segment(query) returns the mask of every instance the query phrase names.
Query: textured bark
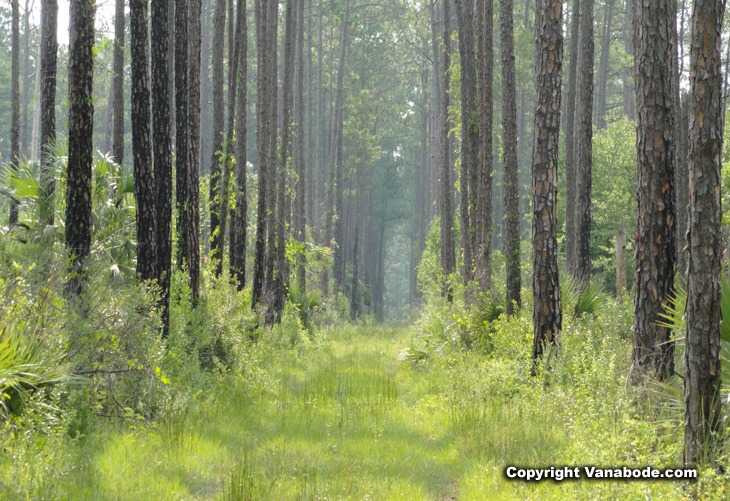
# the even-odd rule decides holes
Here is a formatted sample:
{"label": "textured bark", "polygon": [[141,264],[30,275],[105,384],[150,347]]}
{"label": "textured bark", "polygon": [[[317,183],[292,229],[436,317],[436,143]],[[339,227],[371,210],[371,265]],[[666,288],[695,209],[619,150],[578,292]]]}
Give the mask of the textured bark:
{"label": "textured bark", "polygon": [[722,81],[720,55],[722,22],[725,4],[720,0],[695,0],[692,20],[692,35],[690,55],[690,150],[689,155],[690,181],[690,249],[686,314],[687,335],[685,357],[686,375],[684,380],[685,400],[685,463],[693,464],[710,457],[711,447],[718,441],[721,413],[721,347],[720,343],[722,226],[721,185],[722,117],[724,113],[722,102]]}
{"label": "textured bark", "polygon": [[189,186],[188,139],[189,128],[188,123],[188,68],[187,64],[188,52],[188,31],[187,24],[188,16],[186,0],[175,0],[175,43],[174,66],[176,130],[175,137],[175,163],[177,226],[178,245],[177,252],[177,265],[181,270],[187,261],[189,230],[187,205],[189,201]]}
{"label": "textured bark", "polygon": [[188,83],[188,154],[188,197],[186,206],[188,231],[186,239],[187,249],[186,259],[187,261],[192,304],[197,305],[199,295],[200,254],[199,235],[200,228],[199,199],[200,144],[201,128],[200,110],[201,104],[201,0],[188,0]]}
{"label": "textured bark", "polygon": [[476,73],[473,30],[474,10],[473,0],[455,0],[458,21],[459,37],[459,50],[461,69],[461,131],[460,202],[461,240],[463,252],[463,279],[466,284],[474,279],[474,264],[471,250],[475,248],[475,203],[479,146],[478,126],[476,114]]}
{"label": "textured bark", "polygon": [[[20,47],[19,34],[19,0],[12,0],[11,5],[11,113],[10,136],[11,149],[10,153],[11,169],[17,171],[20,154],[20,106],[19,83],[19,51]],[[14,198],[11,198],[9,216],[9,225],[15,225],[18,221],[18,208]]]}
{"label": "textured bark", "polygon": [[557,222],[557,209],[558,156],[563,48],[562,26],[562,5],[560,0],[536,0],[535,47],[536,105],[535,109],[532,168],[532,230],[533,294],[534,300],[533,315],[534,337],[532,358],[535,365],[549,344],[555,346],[562,321],[560,288],[558,271],[556,226]]}
{"label": "textured bark", "polygon": [[223,235],[224,229],[220,227],[221,188],[222,168],[219,162],[223,149],[224,113],[224,67],[223,63],[225,34],[226,6],[226,0],[216,0],[213,23],[214,29],[212,44],[212,84],[213,106],[213,119],[211,155],[209,159],[210,185],[210,259],[216,261],[215,272],[217,277],[222,271],[223,247]]}
{"label": "textured bark", "polygon": [[69,139],[66,197],[66,214],[65,218],[66,238],[66,246],[71,259],[68,281],[66,285],[66,294],[70,296],[80,296],[83,290],[84,269],[90,255],[92,200],[93,122],[94,109],[92,88],[93,82],[93,59],[95,3],[91,0],[70,0],[70,34],[68,72],[69,94],[69,113],[68,117]]}
{"label": "textured bark", "polygon": [[565,236],[566,270],[569,274],[574,275],[577,268],[577,258],[576,253],[577,234],[574,208],[577,200],[576,187],[575,122],[575,113],[576,101],[579,29],[580,23],[580,0],[573,0],[572,7],[570,30],[570,50],[567,89],[566,115],[564,120],[565,126],[565,195],[566,199],[565,206]]}
{"label": "textured bark", "polygon": [[513,30],[513,4],[511,0],[500,0],[500,27],[502,84],[502,122],[504,213],[504,251],[506,262],[506,287],[507,315],[513,314],[515,306],[519,307],[521,303],[520,295],[521,285],[520,257],[519,205],[518,180],[519,170],[517,160],[516,101],[515,64]]}
{"label": "textured bark", "polygon": [[131,98],[132,142],[135,184],[137,240],[137,274],[140,282],[156,278],[156,225],[155,188],[152,161],[150,129],[150,96],[148,63],[147,0],[130,0],[130,22]]}
{"label": "textured bark", "polygon": [[116,0],[115,5],[115,40],[113,56],[113,83],[112,83],[114,99],[113,106],[113,123],[112,156],[119,165],[123,165],[124,159],[124,92],[123,88],[124,76],[124,56],[125,34],[125,4],[124,0]]}
{"label": "textured bark", "polygon": [[245,283],[247,232],[246,150],[247,146],[246,110],[247,102],[247,39],[246,0],[239,0],[236,36],[238,66],[237,95],[235,133],[236,138],[235,151],[235,209],[231,211],[230,258],[231,271],[236,283],[238,290],[243,290]]}
{"label": "textured bark", "polygon": [[478,27],[477,44],[478,100],[479,153],[477,165],[478,177],[477,185],[476,222],[475,230],[476,234],[475,261],[476,277],[482,291],[491,290],[491,278],[492,192],[493,105],[492,95],[493,79],[493,2],[489,0],[476,0],[476,23]]}
{"label": "textured bark", "polygon": [[[304,6],[302,1],[297,8],[297,24],[296,45],[295,78],[294,125],[294,141],[293,158],[295,169],[295,177],[294,192],[296,197],[293,211],[293,228],[294,236],[299,244],[305,244],[305,229],[307,210],[306,204],[307,194],[306,171],[305,158],[309,159],[309,156],[305,156],[305,115],[304,88],[305,84],[304,71]],[[297,284],[300,290],[304,290],[306,283],[305,254],[299,254],[297,258]],[[311,105],[311,84],[309,96]],[[310,34],[311,32],[311,17],[310,19]]]}
{"label": "textured bark", "polygon": [[449,277],[455,270],[455,251],[454,247],[451,170],[449,135],[449,124],[448,115],[451,55],[450,39],[451,35],[450,18],[450,0],[444,0],[442,12],[443,16],[443,26],[442,37],[443,51],[442,56],[441,93],[439,101],[440,129],[440,208],[441,264],[443,280],[442,289],[442,295],[446,296],[449,302],[453,302],[453,292],[448,283]]}
{"label": "textured bark", "polygon": [[684,250],[686,246],[686,234],[688,222],[689,186],[688,151],[688,132],[685,126],[685,121],[680,90],[680,65],[678,55],[678,43],[675,43],[672,52],[672,97],[674,101],[673,105],[675,117],[674,123],[675,127],[675,170],[674,174],[675,184],[676,232],[675,237],[677,261],[677,271],[681,274],[685,273],[687,262]]}
{"label": "textured bark", "polygon": [[157,265],[156,274],[161,291],[160,306],[162,313],[162,337],[166,337],[169,332],[169,302],[172,244],[172,172],[171,129],[169,83],[171,76],[168,64],[169,59],[168,46],[169,39],[168,24],[169,9],[168,0],[157,0],[152,4],[151,17],[151,48],[152,126],[155,180]]}
{"label": "textured bark", "polygon": [[634,379],[637,383],[641,374],[648,373],[661,379],[673,373],[674,346],[670,330],[658,323],[674,290],[675,256],[674,232],[675,228],[674,188],[674,115],[672,91],[672,65],[675,16],[673,1],[661,0],[639,5],[634,17],[635,45],[635,74],[638,123],[637,134],[637,220],[635,240],[635,253],[636,271],[634,278],[634,324],[633,361]]}
{"label": "textured bark", "polygon": [[625,223],[623,222],[617,231],[616,242],[616,293],[617,297],[623,297],[626,289],[627,283],[626,256],[626,236]]}
{"label": "textured bark", "polygon": [[590,251],[591,219],[592,155],[592,126],[594,39],[593,32],[593,0],[581,0],[580,21],[580,27],[577,83],[578,91],[576,107],[576,141],[575,146],[576,178],[576,186],[575,221],[577,234],[576,245],[576,269],[574,275],[579,284],[587,284],[590,279],[591,266]]}
{"label": "textured bark", "polygon": [[57,25],[58,7],[57,0],[43,0],[41,18],[43,26],[42,30],[41,59],[40,134],[41,182],[42,197],[40,203],[40,220],[42,224],[52,225],[54,221],[54,203],[55,179],[50,151],[51,146],[55,141],[56,132],[55,127],[55,108],[57,57]]}

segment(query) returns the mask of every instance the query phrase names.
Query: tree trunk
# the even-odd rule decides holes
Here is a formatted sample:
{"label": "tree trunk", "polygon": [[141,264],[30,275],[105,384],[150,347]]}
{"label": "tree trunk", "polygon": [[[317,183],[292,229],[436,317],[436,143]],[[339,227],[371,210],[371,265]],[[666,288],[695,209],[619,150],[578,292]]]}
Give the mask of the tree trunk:
{"label": "tree trunk", "polygon": [[216,261],[215,268],[216,278],[222,272],[223,246],[223,230],[220,226],[221,218],[220,209],[222,201],[221,190],[222,167],[220,163],[220,158],[223,151],[224,107],[224,68],[223,63],[225,32],[226,8],[226,0],[216,0],[213,23],[214,27],[212,51],[212,82],[213,104],[213,122],[210,163],[210,210],[210,260]]}
{"label": "tree trunk", "polygon": [[720,55],[724,3],[720,0],[697,0],[694,4],[690,61],[690,145],[689,162],[691,179],[690,188],[690,248],[686,316],[687,332],[685,357],[686,375],[684,381],[685,403],[685,464],[693,464],[711,457],[711,447],[718,442],[721,418],[721,359],[720,326],[722,320],[721,309],[721,288],[722,222],[721,185],[722,116],[725,112],[722,103],[722,81]]}
{"label": "tree trunk", "polygon": [[[636,120],[636,95],[634,91],[635,87],[635,82],[633,76],[633,68],[629,66],[624,68],[622,77],[623,91],[623,112],[631,120]],[[624,44],[625,52],[630,55],[634,54],[633,36],[634,0],[626,0],[626,4],[624,28],[625,35],[624,38]]]}
{"label": "tree trunk", "polygon": [[169,303],[172,241],[172,171],[170,101],[169,91],[170,73],[168,63],[169,59],[168,46],[169,39],[168,26],[169,7],[168,0],[157,0],[152,4],[151,17],[151,73],[152,95],[152,120],[156,209],[157,279],[161,290],[160,305],[162,312],[162,338],[168,337],[169,329]]}
{"label": "tree trunk", "polygon": [[148,61],[147,0],[130,0],[130,29],[131,91],[132,148],[133,152],[136,206],[137,246],[137,274],[140,281],[152,280],[157,276],[156,251],[156,213],[155,200],[156,194],[152,161],[150,137],[150,95]]}
{"label": "tree trunk", "polygon": [[449,122],[448,115],[451,55],[450,0],[444,0],[443,7],[443,20],[442,42],[443,46],[441,84],[441,95],[439,100],[440,114],[440,179],[441,191],[440,208],[441,218],[440,222],[442,283],[442,295],[446,296],[449,302],[453,302],[453,291],[449,283],[450,275],[454,272],[456,265],[453,229],[453,215],[451,193],[451,170],[449,134]]}
{"label": "tree trunk", "polygon": [[54,225],[54,208],[55,174],[50,149],[55,141],[55,108],[57,57],[57,25],[58,7],[57,0],[43,0],[41,16],[43,27],[42,32],[41,59],[40,134],[41,180],[40,224]]}
{"label": "tree trunk", "polygon": [[677,169],[675,181],[676,185],[677,209],[677,253],[678,271],[685,280],[687,279],[688,253],[688,247],[687,234],[689,218],[688,210],[689,204],[689,194],[688,145],[689,130],[688,126],[689,116],[689,103],[690,97],[685,93],[681,101],[677,142],[677,156],[676,163]]}
{"label": "tree trunk", "polygon": [[617,231],[616,242],[616,297],[623,298],[627,285],[626,254],[626,237],[625,222],[622,222]]}
{"label": "tree trunk", "polygon": [[34,90],[33,120],[32,125],[30,153],[32,161],[39,161],[39,143],[41,107],[40,104],[41,100],[42,60],[42,55],[45,38],[43,35],[43,19],[41,19],[41,23],[39,27],[39,35],[38,54],[36,62],[36,72]]}
{"label": "tree trunk", "polygon": [[199,164],[201,170],[200,174],[209,174],[209,160],[211,156],[211,139],[210,132],[211,128],[210,113],[210,42],[211,0],[203,0],[201,26],[201,62],[200,75],[201,115],[200,119],[201,141]]}
{"label": "tree trunk", "polygon": [[633,366],[635,383],[644,372],[663,380],[674,372],[674,348],[670,329],[660,324],[661,316],[674,290],[675,256],[674,159],[674,117],[672,90],[672,62],[676,20],[674,2],[666,0],[638,5],[634,16],[635,46],[635,79],[638,122],[637,127],[637,220],[635,240],[635,273]]}
{"label": "tree trunk", "polygon": [[519,170],[517,159],[516,102],[515,65],[513,30],[513,0],[500,0],[500,25],[502,84],[502,124],[503,128],[502,139],[503,153],[504,225],[504,250],[506,262],[506,287],[507,315],[513,314],[515,306],[519,307],[521,303],[520,295],[521,289],[519,212],[518,178]]}
{"label": "tree trunk", "polygon": [[570,50],[567,89],[567,96],[565,124],[565,195],[566,199],[565,206],[565,235],[566,271],[571,275],[575,275],[577,267],[577,251],[576,247],[577,237],[575,210],[577,197],[576,192],[576,166],[575,129],[576,119],[575,115],[576,99],[580,17],[580,8],[581,0],[573,0],[572,7],[570,30]]}
{"label": "tree trunk", "polygon": [[491,289],[491,278],[492,194],[493,103],[492,99],[493,81],[493,4],[491,0],[477,0],[476,6],[477,10],[476,21],[478,28],[477,44],[478,50],[477,62],[479,98],[478,124],[479,130],[479,153],[477,166],[478,174],[476,214],[476,240],[475,255],[476,277],[482,291],[487,291]]}
{"label": "tree trunk", "polygon": [[69,279],[66,285],[66,294],[72,296],[80,296],[83,290],[84,269],[90,255],[92,200],[93,124],[94,109],[92,88],[93,84],[93,48],[95,37],[94,25],[95,5],[92,0],[70,0],[70,35],[68,69],[69,97],[69,114],[68,118],[69,142],[67,176],[65,225],[66,229],[66,246],[71,258]]}
{"label": "tree trunk", "polygon": [[125,34],[125,4],[124,0],[116,0],[115,5],[115,40],[113,56],[113,93],[114,97],[113,110],[113,127],[112,156],[119,165],[123,165],[124,159],[124,92],[123,88],[124,76],[124,56]]}
{"label": "tree trunk", "polygon": [[[11,29],[11,116],[10,133],[11,151],[10,155],[11,169],[17,172],[20,155],[20,107],[19,84],[19,50],[20,46],[19,33],[19,0],[12,0],[11,5],[12,10]],[[9,225],[12,226],[18,222],[18,208],[14,198],[10,198]]]}
{"label": "tree trunk", "polygon": [[595,112],[596,130],[603,130],[606,126],[607,88],[609,64],[610,46],[612,35],[612,27],[613,1],[608,0],[603,4],[604,14],[603,31],[601,41],[597,88],[596,108]]}
{"label": "tree trunk", "polygon": [[593,0],[581,0],[580,19],[580,27],[577,83],[578,91],[576,107],[576,137],[575,150],[576,172],[576,193],[575,214],[574,218],[577,232],[576,247],[576,269],[574,275],[579,284],[585,285],[589,282],[591,269],[590,248],[591,223],[592,151],[592,125],[594,38],[593,31]]}
{"label": "tree trunk", "polygon": [[534,304],[533,311],[534,340],[533,347],[533,373],[537,362],[542,356],[548,345],[555,345],[562,321],[561,306],[561,296],[558,271],[556,226],[557,222],[557,209],[558,157],[563,45],[562,28],[562,3],[558,0],[536,0],[535,46],[535,73],[536,99],[533,144],[532,173],[532,235],[533,287]]}
{"label": "tree trunk", "polygon": [[200,256],[199,233],[200,229],[199,200],[199,184],[201,121],[200,117],[201,99],[201,0],[188,0],[188,63],[188,134],[188,198],[186,206],[187,216],[187,235],[185,239],[187,246],[186,257],[187,261],[192,304],[197,305],[199,293]]}
{"label": "tree trunk", "polygon": [[455,0],[458,20],[459,36],[459,50],[461,69],[461,139],[460,191],[461,195],[460,214],[463,256],[463,278],[466,285],[474,279],[474,264],[472,254],[475,245],[475,202],[477,178],[477,168],[479,149],[478,125],[475,112],[477,107],[476,94],[476,75],[473,26],[474,15],[473,0]]}
{"label": "tree trunk", "polygon": [[343,190],[343,169],[344,171],[342,146],[343,140],[344,110],[344,84],[345,62],[348,40],[348,32],[350,1],[345,3],[345,14],[343,19],[338,67],[335,106],[335,113],[338,118],[335,137],[333,132],[333,142],[336,138],[336,155],[330,159],[330,164],[335,174],[335,237],[334,260],[334,278],[335,290],[344,292],[344,266],[345,256],[344,227],[345,221],[344,217]]}
{"label": "tree trunk", "polygon": [[30,151],[28,132],[28,106],[30,99],[29,95],[30,89],[29,76],[30,50],[30,14],[33,7],[29,0],[25,0],[25,6],[23,18],[24,34],[24,50],[23,59],[22,82],[21,121],[20,138],[21,148],[25,155],[29,155]]}
{"label": "tree trunk", "polygon": [[243,290],[245,283],[247,237],[247,192],[246,182],[247,164],[246,160],[247,138],[246,116],[247,96],[247,56],[248,52],[247,39],[246,0],[239,0],[236,36],[238,62],[237,99],[235,137],[236,135],[235,154],[236,163],[235,170],[235,209],[231,213],[230,256],[230,267],[238,290]]}
{"label": "tree trunk", "polygon": [[[306,188],[306,171],[305,158],[309,159],[309,155],[305,156],[305,129],[304,122],[305,118],[304,107],[304,7],[302,1],[297,8],[297,24],[296,47],[294,118],[294,130],[295,134],[293,156],[295,168],[295,178],[294,191],[296,198],[293,213],[293,229],[295,238],[300,245],[305,244],[305,228],[307,211],[306,202],[307,197]],[[297,284],[301,292],[305,289],[306,281],[305,257],[303,253],[297,256]],[[310,105],[311,103],[311,87],[310,89]],[[311,31],[311,17],[310,19],[310,33]]]}
{"label": "tree trunk", "polygon": [[175,0],[175,52],[174,56],[175,76],[175,107],[176,111],[175,158],[177,224],[178,246],[177,265],[179,269],[183,269],[187,260],[189,231],[187,204],[189,200],[189,192],[188,135],[189,130],[188,117],[188,84],[187,80],[188,72],[188,53],[187,0]]}

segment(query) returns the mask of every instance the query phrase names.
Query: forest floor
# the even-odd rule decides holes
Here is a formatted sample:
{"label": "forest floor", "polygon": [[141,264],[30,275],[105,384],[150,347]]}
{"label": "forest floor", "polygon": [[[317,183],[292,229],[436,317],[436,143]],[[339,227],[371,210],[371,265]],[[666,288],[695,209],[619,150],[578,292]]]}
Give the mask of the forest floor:
{"label": "forest floor", "polygon": [[[507,480],[503,473],[506,464],[547,465],[566,457],[556,455],[570,444],[569,433],[562,419],[540,405],[529,407],[500,390],[489,401],[471,393],[463,376],[470,368],[461,360],[452,371],[431,364],[402,362],[397,355],[411,342],[412,328],[397,326],[348,327],[323,329],[313,340],[286,349],[266,350],[248,374],[223,377],[205,395],[199,394],[152,426],[143,421],[96,431],[65,450],[65,457],[46,464],[31,457],[16,457],[16,467],[30,469],[30,474],[47,479],[31,497],[85,499],[159,500],[164,499],[511,499],[617,498],[621,499],[672,498],[677,496],[676,487],[666,483],[553,482],[529,483]],[[496,389],[504,372],[494,365],[490,375],[475,367],[477,377],[492,377]]]}

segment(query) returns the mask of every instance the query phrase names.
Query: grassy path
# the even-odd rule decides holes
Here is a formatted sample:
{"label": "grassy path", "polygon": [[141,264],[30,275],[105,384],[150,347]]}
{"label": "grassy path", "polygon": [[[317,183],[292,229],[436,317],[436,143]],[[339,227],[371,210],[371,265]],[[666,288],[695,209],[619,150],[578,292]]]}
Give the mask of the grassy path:
{"label": "grassy path", "polygon": [[399,352],[411,342],[408,327],[379,326],[334,328],[322,332],[314,342],[303,342],[292,348],[272,349],[267,341],[241,377],[227,376],[209,386],[206,393],[176,402],[176,409],[151,427],[140,420],[138,425],[99,429],[88,438],[53,447],[57,455],[42,461],[32,454],[14,459],[14,471],[0,472],[0,479],[32,479],[33,490],[18,498],[158,500],[207,499],[437,499],[677,499],[676,487],[666,482],[556,482],[527,483],[507,481],[502,474],[505,464],[544,466],[559,464],[612,464],[616,459],[610,448],[596,448],[594,435],[612,437],[611,429],[570,425],[578,410],[593,416],[583,422],[592,424],[598,415],[570,402],[575,389],[566,394],[544,392],[540,382],[517,374],[514,365],[472,354],[451,363],[414,366],[397,360]]}

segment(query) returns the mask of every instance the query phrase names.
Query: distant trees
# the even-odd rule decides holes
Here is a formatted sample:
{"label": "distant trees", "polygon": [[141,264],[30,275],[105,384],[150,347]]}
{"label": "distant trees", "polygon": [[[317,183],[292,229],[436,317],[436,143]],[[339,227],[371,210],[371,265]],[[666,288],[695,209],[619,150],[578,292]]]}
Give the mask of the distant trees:
{"label": "distant trees", "polygon": [[532,252],[534,305],[533,310],[533,322],[534,336],[532,357],[534,365],[548,346],[556,344],[558,334],[562,326],[561,297],[557,257],[557,210],[558,155],[563,47],[562,26],[562,4],[560,0],[536,0],[535,46],[535,71],[537,98],[536,102],[533,134],[532,181]]}
{"label": "distant trees", "polygon": [[719,0],[697,0],[694,4],[690,58],[690,113],[689,164],[691,179],[689,222],[689,264],[686,315],[687,332],[685,358],[686,374],[684,379],[685,401],[685,462],[690,465],[708,457],[709,448],[717,441],[721,417],[721,348],[720,343],[721,299],[722,211],[720,198],[721,176],[721,159],[723,120],[721,60],[720,55],[722,22],[725,4]]}
{"label": "distant trees", "polygon": [[95,37],[94,25],[95,5],[92,0],[70,0],[70,37],[68,70],[69,88],[69,146],[66,195],[66,246],[71,257],[70,274],[66,287],[66,293],[70,296],[79,296],[83,290],[84,268],[90,255],[91,233],[92,196],[93,126],[94,107],[93,100],[93,49]]}
{"label": "distant trees", "polygon": [[635,244],[634,310],[633,367],[636,376],[647,373],[662,379],[671,375],[674,369],[674,349],[670,329],[659,322],[669,299],[673,292],[676,257],[675,236],[675,196],[674,191],[675,117],[674,100],[672,94],[672,59],[677,53],[672,49],[676,39],[676,18],[674,2],[663,0],[636,4],[637,10],[634,14],[635,74],[637,118],[637,218]]}

